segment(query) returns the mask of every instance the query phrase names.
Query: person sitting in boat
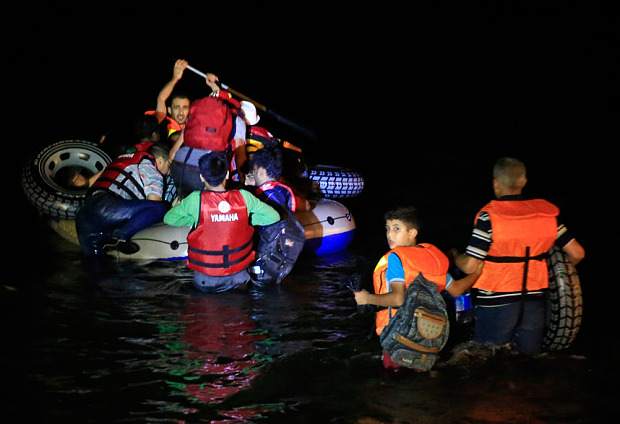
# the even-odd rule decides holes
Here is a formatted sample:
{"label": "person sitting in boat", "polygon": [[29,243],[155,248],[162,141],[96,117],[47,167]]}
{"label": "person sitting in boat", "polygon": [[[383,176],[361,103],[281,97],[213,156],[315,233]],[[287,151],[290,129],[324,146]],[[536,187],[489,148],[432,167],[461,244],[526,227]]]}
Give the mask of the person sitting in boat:
{"label": "person sitting in boat", "polygon": [[[408,206],[402,206],[388,211],[384,214],[387,241],[391,250],[381,258],[373,273],[374,294],[364,289],[354,292],[355,301],[360,305],[375,305],[381,307],[376,314],[376,332],[379,336],[390,321],[390,308],[392,317],[396,312],[396,308],[402,305],[405,299],[406,290],[420,273],[437,286],[438,291],[445,290],[453,296],[459,296],[471,286],[479,275],[479,272],[455,281],[448,272],[449,260],[447,256],[435,246],[429,243],[417,243],[419,225],[415,208]],[[395,364],[389,355],[384,351],[383,356],[383,364],[386,369],[399,369],[399,365]]]}
{"label": "person sitting in boat", "polygon": [[229,176],[227,155],[222,151],[215,151],[203,155],[198,162],[203,189],[194,191],[166,213],[163,220],[166,224],[174,226],[191,226],[192,228],[187,238],[188,246],[188,267],[194,271],[194,284],[199,290],[207,292],[219,292],[248,286],[252,281],[247,269],[254,260],[253,239],[254,230],[252,225],[263,226],[272,224],[280,220],[280,216],[274,208],[261,201],[247,190],[242,189],[226,190],[225,183]]}
{"label": "person sitting in boat", "polygon": [[155,111],[148,111],[144,114],[155,116],[160,124],[166,120],[166,135],[169,141],[174,144],[177,140],[185,126],[188,117],[190,105],[190,99],[186,94],[179,92],[174,92],[175,87],[179,81],[183,76],[183,71],[188,67],[188,62],[179,58],[175,63],[171,80],[163,86],[158,95]]}
{"label": "person sitting in boat", "polygon": [[[136,144],[126,149],[124,153],[142,152],[147,151],[149,147],[155,143],[159,142],[161,136],[158,129],[159,124],[155,117],[151,115],[145,115],[137,119],[133,128]],[[65,185],[70,188],[86,188],[91,187],[104,170],[89,176],[83,174],[81,168],[77,167],[71,167],[67,170],[69,177],[62,177],[62,181],[66,181]],[[165,186],[167,191],[163,198],[175,200],[176,196],[176,189],[169,174],[165,176],[166,180]]]}
{"label": "person sitting in boat", "polygon": [[106,167],[89,189],[86,200],[76,214],[76,228],[79,241],[85,255],[99,255],[114,249],[126,254],[136,253],[140,247],[131,241],[131,237],[140,230],[161,221],[173,199],[165,195],[172,192],[166,189],[167,176],[170,167],[169,148],[161,143],[154,143],[145,151],[138,151],[121,155],[110,163]]}
{"label": "person sitting in boat", "polygon": [[570,235],[565,226],[558,222],[559,208],[544,199],[526,199],[522,198],[522,191],[527,181],[525,164],[518,159],[506,157],[498,159],[493,168],[493,188],[496,199],[484,206],[478,213],[471,238],[464,254],[459,254],[454,248],[451,252],[456,266],[465,273],[472,273],[480,264],[484,263],[482,274],[473,287],[475,307],[474,312],[474,341],[482,344],[497,345],[507,344],[526,354],[536,354],[541,351],[546,328],[546,311],[545,292],[549,286],[546,258],[548,252],[554,244],[564,250],[575,265],[586,255],[583,247]]}
{"label": "person sitting in boat", "polygon": [[226,152],[230,161],[234,160],[236,169],[241,169],[246,161],[245,145],[246,135],[246,124],[241,116],[240,103],[227,92],[219,89],[217,76],[209,73],[206,79],[206,83],[212,90],[212,95],[193,101],[190,106],[190,113],[184,130],[171,149],[171,157],[173,161],[171,167],[171,173],[181,197],[185,197],[193,191],[202,189],[203,185],[197,161],[205,154],[209,152]]}

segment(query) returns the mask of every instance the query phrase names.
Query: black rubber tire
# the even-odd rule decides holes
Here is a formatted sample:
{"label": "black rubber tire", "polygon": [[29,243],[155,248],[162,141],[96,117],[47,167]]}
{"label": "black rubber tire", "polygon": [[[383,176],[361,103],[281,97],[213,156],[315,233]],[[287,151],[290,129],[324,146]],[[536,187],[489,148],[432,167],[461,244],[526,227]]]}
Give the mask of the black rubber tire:
{"label": "black rubber tire", "polygon": [[543,349],[547,351],[556,351],[566,349],[573,343],[579,331],[581,323],[583,302],[580,281],[574,266],[562,250],[554,246],[549,252],[549,256],[547,260],[549,273],[549,289],[547,297],[547,330],[543,344]]}
{"label": "black rubber tire", "polygon": [[354,197],[362,192],[364,185],[364,180],[360,174],[349,169],[339,167],[322,165],[318,165],[309,169],[309,178],[319,184],[319,188],[325,197],[331,199]]}
{"label": "black rubber tire", "polygon": [[84,201],[87,189],[72,189],[59,184],[54,178],[60,170],[67,167],[75,167],[84,170],[86,175],[92,175],[104,169],[107,164],[111,162],[111,158],[93,142],[81,140],[64,140],[46,146],[23,166],[21,183],[26,196],[33,205],[42,213],[49,216],[64,219],[74,219],[77,211]]}

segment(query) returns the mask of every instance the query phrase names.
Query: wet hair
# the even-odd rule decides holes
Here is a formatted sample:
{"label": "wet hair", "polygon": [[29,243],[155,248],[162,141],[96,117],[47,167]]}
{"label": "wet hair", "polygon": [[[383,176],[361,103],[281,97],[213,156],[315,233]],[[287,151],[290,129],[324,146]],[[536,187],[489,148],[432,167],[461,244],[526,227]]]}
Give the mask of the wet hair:
{"label": "wet hair", "polygon": [[521,189],[525,185],[526,179],[526,168],[523,162],[517,159],[509,157],[502,157],[496,161],[493,170],[493,177],[503,186],[514,190]]}
{"label": "wet hair", "polygon": [[225,152],[218,152],[214,151],[206,154],[201,157],[198,162],[200,173],[207,183],[212,186],[216,186],[222,183],[226,178],[226,174],[228,170],[228,161]]}
{"label": "wet hair", "polygon": [[155,133],[159,133],[159,123],[157,119],[154,115],[141,115],[136,121],[134,125],[134,135],[137,140],[151,139],[154,132]]}
{"label": "wet hair", "polygon": [[417,230],[419,229],[419,222],[417,216],[415,207],[411,206],[400,206],[393,209],[387,211],[384,215],[384,220],[399,220],[406,224],[409,229],[414,228]]}
{"label": "wet hair", "polygon": [[278,180],[282,174],[282,154],[278,149],[272,148],[263,148],[254,153],[249,163],[249,169],[252,170],[256,167],[265,169],[268,176],[273,179]]}
{"label": "wet hair", "polygon": [[147,152],[151,154],[156,159],[160,157],[164,158],[165,160],[169,160],[170,147],[164,144],[160,143],[153,143],[147,150]]}

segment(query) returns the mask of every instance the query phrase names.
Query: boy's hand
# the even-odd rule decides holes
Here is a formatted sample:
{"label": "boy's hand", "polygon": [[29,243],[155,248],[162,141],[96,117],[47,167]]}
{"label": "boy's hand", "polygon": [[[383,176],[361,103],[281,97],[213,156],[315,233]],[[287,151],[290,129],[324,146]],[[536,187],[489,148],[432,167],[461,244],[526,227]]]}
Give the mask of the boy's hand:
{"label": "boy's hand", "polygon": [[363,289],[360,291],[353,292],[355,299],[356,303],[359,305],[364,305],[368,304],[368,301],[367,296],[369,293],[367,290]]}

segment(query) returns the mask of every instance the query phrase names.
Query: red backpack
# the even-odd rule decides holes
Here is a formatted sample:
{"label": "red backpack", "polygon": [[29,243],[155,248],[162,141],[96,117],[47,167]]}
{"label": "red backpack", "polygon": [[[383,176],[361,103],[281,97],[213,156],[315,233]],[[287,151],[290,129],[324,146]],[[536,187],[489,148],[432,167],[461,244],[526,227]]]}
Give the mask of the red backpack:
{"label": "red backpack", "polygon": [[190,147],[203,150],[216,151],[225,151],[233,137],[234,121],[234,116],[231,109],[226,102],[216,97],[208,96],[191,103],[187,122],[184,131],[184,145]]}

